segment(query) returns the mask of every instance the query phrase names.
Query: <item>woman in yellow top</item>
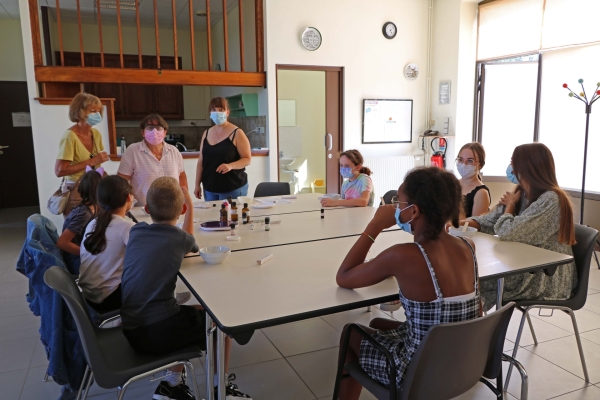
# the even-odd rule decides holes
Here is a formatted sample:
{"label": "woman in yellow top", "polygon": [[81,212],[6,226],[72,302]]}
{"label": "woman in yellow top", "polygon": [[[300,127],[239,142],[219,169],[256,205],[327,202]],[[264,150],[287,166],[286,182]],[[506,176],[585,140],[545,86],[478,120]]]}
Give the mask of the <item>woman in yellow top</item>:
{"label": "woman in yellow top", "polygon": [[81,202],[77,187],[80,179],[88,166],[94,168],[110,158],[104,149],[100,132],[92,127],[102,122],[103,107],[98,97],[85,93],[79,93],[72,100],[69,110],[69,118],[75,124],[66,131],[61,138],[55,166],[55,173],[57,177],[64,177],[64,182],[62,186],[63,193],[71,189],[68,203],[62,215],[67,216],[73,207]]}

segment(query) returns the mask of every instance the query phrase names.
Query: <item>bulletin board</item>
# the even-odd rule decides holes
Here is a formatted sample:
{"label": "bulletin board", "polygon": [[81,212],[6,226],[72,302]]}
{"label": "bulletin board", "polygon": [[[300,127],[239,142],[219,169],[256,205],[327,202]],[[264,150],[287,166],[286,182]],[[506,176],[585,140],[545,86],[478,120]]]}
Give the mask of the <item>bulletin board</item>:
{"label": "bulletin board", "polygon": [[412,142],[412,115],[413,101],[405,99],[365,99],[363,102],[363,123],[362,144],[377,143],[408,143]]}

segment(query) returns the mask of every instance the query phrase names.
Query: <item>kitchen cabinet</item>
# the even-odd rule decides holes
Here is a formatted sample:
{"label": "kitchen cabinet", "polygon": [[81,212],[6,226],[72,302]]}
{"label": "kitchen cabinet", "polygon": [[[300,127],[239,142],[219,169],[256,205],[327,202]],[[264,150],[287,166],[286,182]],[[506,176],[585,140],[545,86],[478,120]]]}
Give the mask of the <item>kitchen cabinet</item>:
{"label": "kitchen cabinet", "polygon": [[237,117],[258,116],[258,95],[255,93],[244,93],[236,95],[227,97],[230,109],[230,117]]}
{"label": "kitchen cabinet", "polygon": [[[115,119],[120,120],[140,120],[149,114],[156,113],[167,119],[184,120],[183,91],[183,86],[175,85],[149,85],[127,84],[97,83],[85,84],[85,91],[102,98],[115,98]],[[78,52],[64,52],[65,66],[81,66],[81,58]],[[85,66],[101,67],[101,57],[99,53],[84,53]],[[104,54],[104,67],[115,68],[120,68],[120,54]],[[124,55],[124,68],[139,68],[139,62],[138,55]],[[156,56],[142,56],[142,68],[157,69]],[[161,56],[161,69],[175,69],[175,59],[171,56]],[[60,53],[56,51],[56,60],[60,65]],[[181,57],[179,57],[179,65],[182,65]]]}

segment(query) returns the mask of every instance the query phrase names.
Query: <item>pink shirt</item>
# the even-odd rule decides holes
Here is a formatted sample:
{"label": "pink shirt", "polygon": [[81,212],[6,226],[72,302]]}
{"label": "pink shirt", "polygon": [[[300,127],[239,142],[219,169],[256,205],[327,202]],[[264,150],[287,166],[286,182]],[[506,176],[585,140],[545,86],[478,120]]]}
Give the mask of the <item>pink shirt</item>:
{"label": "pink shirt", "polygon": [[129,176],[131,176],[131,184],[133,188],[134,197],[138,200],[137,206],[146,205],[146,194],[151,184],[156,178],[165,176],[172,177],[178,180],[184,169],[182,154],[172,145],[165,143],[163,145],[163,153],[160,161],[155,157],[147,146],[144,140],[141,141],[128,146],[121,160],[118,173]]}

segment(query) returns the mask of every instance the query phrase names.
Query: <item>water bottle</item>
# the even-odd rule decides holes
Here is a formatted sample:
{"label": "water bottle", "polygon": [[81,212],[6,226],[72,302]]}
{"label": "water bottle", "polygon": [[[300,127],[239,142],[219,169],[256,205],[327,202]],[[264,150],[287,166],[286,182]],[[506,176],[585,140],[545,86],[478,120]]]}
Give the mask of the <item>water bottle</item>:
{"label": "water bottle", "polygon": [[121,155],[123,155],[125,151],[126,147],[126,142],[124,136],[122,136],[121,139],[120,147],[121,149]]}

